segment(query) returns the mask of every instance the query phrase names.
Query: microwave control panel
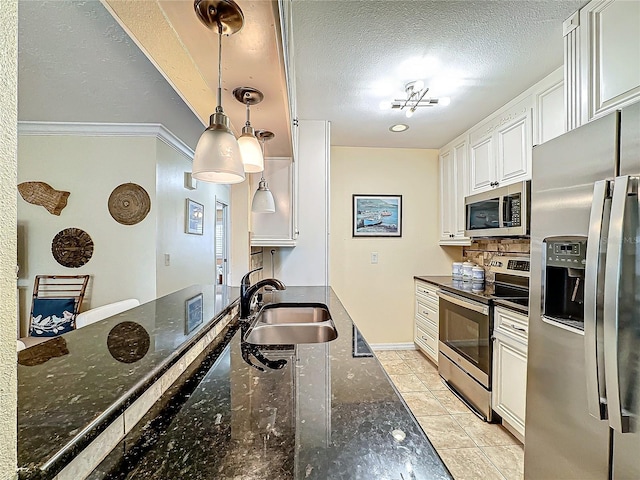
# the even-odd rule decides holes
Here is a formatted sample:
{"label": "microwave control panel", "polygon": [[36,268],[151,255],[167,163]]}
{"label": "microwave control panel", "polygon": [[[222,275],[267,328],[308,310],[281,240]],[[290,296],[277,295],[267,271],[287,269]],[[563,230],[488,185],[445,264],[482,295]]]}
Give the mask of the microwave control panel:
{"label": "microwave control panel", "polygon": [[511,218],[512,226],[521,226],[521,199],[519,194],[517,195],[513,195],[509,197],[511,209]]}

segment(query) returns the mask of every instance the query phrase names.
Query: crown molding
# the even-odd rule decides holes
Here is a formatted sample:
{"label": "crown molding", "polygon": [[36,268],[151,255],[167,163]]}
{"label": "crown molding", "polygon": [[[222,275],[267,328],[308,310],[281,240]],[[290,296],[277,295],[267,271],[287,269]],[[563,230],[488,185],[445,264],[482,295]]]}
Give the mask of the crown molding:
{"label": "crown molding", "polygon": [[18,121],[18,135],[62,136],[66,135],[85,136],[155,137],[192,160],[195,152],[178,137],[161,124],[141,123],[94,123],[72,122],[44,122]]}

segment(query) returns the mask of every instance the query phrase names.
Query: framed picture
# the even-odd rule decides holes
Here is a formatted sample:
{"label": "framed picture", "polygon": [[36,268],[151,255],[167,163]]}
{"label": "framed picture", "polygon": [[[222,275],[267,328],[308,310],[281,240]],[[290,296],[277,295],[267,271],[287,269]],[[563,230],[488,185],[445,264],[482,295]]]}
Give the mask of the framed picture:
{"label": "framed picture", "polygon": [[185,334],[189,334],[192,330],[203,322],[203,294],[201,293],[185,301],[185,315],[186,319],[185,328]]}
{"label": "framed picture", "polygon": [[186,227],[186,233],[190,234],[203,235],[204,209],[203,205],[194,201],[190,199],[187,199],[186,210]]}
{"label": "framed picture", "polygon": [[353,334],[352,357],[373,357],[374,355],[359,331],[355,325],[353,325]]}
{"label": "framed picture", "polygon": [[353,201],[352,230],[352,237],[402,237],[402,195],[365,195],[353,194]]}

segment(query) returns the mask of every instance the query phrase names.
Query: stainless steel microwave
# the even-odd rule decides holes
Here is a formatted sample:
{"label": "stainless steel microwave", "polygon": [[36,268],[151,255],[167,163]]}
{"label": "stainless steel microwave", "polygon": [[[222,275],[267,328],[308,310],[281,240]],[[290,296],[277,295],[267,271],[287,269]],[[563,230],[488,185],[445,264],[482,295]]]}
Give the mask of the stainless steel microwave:
{"label": "stainless steel microwave", "polygon": [[530,181],[524,181],[477,194],[465,197],[465,236],[470,237],[526,236],[528,236],[529,232],[530,200]]}

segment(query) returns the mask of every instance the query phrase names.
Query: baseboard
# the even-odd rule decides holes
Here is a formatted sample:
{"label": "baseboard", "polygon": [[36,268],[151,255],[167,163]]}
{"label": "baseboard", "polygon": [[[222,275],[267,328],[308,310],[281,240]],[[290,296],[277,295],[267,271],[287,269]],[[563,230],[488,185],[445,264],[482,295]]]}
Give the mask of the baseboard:
{"label": "baseboard", "polygon": [[374,351],[395,350],[415,350],[417,349],[416,345],[412,342],[405,343],[388,343],[370,344],[370,346]]}

